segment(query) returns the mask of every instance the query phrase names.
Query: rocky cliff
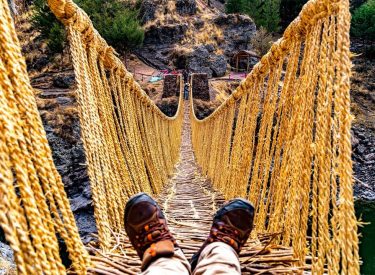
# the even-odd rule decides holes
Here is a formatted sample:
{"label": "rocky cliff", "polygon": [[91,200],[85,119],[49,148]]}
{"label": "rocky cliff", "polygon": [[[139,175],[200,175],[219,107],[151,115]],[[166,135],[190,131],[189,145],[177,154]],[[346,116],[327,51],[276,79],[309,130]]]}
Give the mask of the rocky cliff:
{"label": "rocky cliff", "polygon": [[254,23],[248,16],[231,14],[226,14],[214,7],[208,7],[202,2],[194,0],[179,0],[175,1],[167,0],[146,0],[142,2],[141,13],[141,19],[145,29],[145,37],[144,46],[136,52],[140,57],[159,69],[185,69],[192,73],[205,73],[210,77],[219,77],[225,75],[229,61],[238,50],[251,50],[251,46],[249,42],[256,31],[256,27]]}

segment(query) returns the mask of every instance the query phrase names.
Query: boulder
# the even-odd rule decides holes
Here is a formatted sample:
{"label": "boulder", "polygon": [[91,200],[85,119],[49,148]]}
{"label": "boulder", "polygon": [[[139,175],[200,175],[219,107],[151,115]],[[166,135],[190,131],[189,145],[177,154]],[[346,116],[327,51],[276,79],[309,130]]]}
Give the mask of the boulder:
{"label": "boulder", "polygon": [[222,13],[213,18],[213,23],[223,30],[224,37],[224,41],[221,46],[224,50],[225,55],[230,58],[237,52],[240,50],[251,50],[249,42],[256,32],[256,26],[252,19],[248,15],[232,14],[226,14]]}
{"label": "boulder", "polygon": [[146,23],[155,19],[155,14],[160,1],[150,0],[142,0],[141,3],[139,15],[140,20],[142,24],[146,24]]}
{"label": "boulder", "polygon": [[197,5],[195,0],[176,0],[175,4],[177,12],[181,15],[192,15],[196,14],[197,10]]}
{"label": "boulder", "polygon": [[77,197],[70,199],[70,203],[72,211],[74,212],[83,210],[87,210],[92,209],[92,200],[87,198],[87,197],[82,194]]}
{"label": "boulder", "polygon": [[360,126],[354,124],[352,127],[352,146],[354,150],[352,155],[353,163],[353,168],[355,177],[354,194],[357,199],[371,200],[375,200],[375,184],[374,186],[375,178],[375,147],[373,141],[375,137],[372,129]]}
{"label": "boulder", "polygon": [[0,243],[0,275],[4,275],[17,274],[16,271],[16,266],[14,260],[13,253],[13,249],[12,251],[11,247],[1,242]]}
{"label": "boulder", "polygon": [[179,41],[183,39],[186,31],[188,27],[187,23],[181,23],[177,24],[171,24],[160,26],[153,25],[148,28],[145,33],[144,46],[150,45],[154,47],[158,45],[165,44],[171,44]]}
{"label": "boulder", "polygon": [[207,74],[210,79],[212,76],[212,71],[209,67],[209,60],[210,54],[204,45],[203,45],[196,48],[190,53],[187,59],[187,70],[192,73],[202,73]]}
{"label": "boulder", "polygon": [[59,75],[55,77],[54,77],[53,81],[53,85],[58,88],[62,88],[65,89],[69,88],[75,83],[75,79],[74,75]]}
{"label": "boulder", "polygon": [[212,70],[214,78],[215,77],[221,77],[225,75],[227,67],[227,63],[226,59],[224,55],[215,55],[217,56],[213,56],[210,63],[210,69]]}
{"label": "boulder", "polygon": [[225,75],[225,73],[227,68],[227,64],[226,59],[224,55],[218,55],[210,51],[212,50],[210,45],[202,45],[195,48],[195,50],[190,53],[187,59],[187,70],[192,73],[202,73],[207,74],[208,78],[215,77],[219,77]]}

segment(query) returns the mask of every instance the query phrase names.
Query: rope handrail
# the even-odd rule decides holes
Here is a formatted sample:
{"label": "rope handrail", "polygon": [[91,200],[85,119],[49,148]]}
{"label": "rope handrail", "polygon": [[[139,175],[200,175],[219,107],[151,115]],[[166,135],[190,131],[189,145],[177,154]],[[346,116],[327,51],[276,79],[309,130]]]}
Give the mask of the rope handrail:
{"label": "rope handrail", "polygon": [[[305,265],[305,258],[311,259],[312,273],[359,274],[357,223],[354,211],[350,131],[352,117],[350,113],[350,84],[351,66],[349,46],[350,13],[348,0],[310,0],[301,13],[237,89],[212,115],[203,120],[198,120],[194,112],[193,97],[190,96],[192,140],[195,157],[205,175],[211,179],[214,187],[222,192],[228,199],[238,196],[247,198],[256,205],[255,226],[252,238],[257,239],[257,233],[283,232],[274,239],[275,245],[291,246],[300,266]],[[52,10],[66,27],[78,86],[77,93],[82,141],[85,149],[100,244],[103,252],[110,250],[113,235],[124,228],[124,206],[130,196],[141,191],[158,194],[172,173],[179,158],[183,117],[183,85],[180,85],[179,107],[174,117],[168,117],[159,110],[127,70],[115,52],[96,31],[86,13],[70,0],[48,0]],[[13,250],[19,274],[67,274],[60,257],[58,235],[64,241],[75,273],[86,274],[91,260],[81,241],[62,181],[53,162],[52,155],[38,110],[7,2],[0,0],[0,199],[0,223]]]}
{"label": "rope handrail", "polygon": [[248,88],[250,84],[254,81],[256,77],[264,75],[267,73],[271,65],[275,65],[279,60],[285,56],[286,52],[291,49],[287,46],[297,39],[301,39],[306,36],[306,35],[318,20],[327,16],[338,10],[339,6],[341,0],[310,0],[304,5],[302,10],[298,17],[291,22],[284,32],[283,37],[274,43],[268,53],[264,55],[258,63],[254,66],[252,70],[231,95],[209,116],[201,120],[198,119],[195,121],[200,122],[207,121],[212,119],[217,115],[221,114],[227,105],[232,105],[242,97],[246,93],[250,91]]}
{"label": "rope handrail", "polygon": [[[124,226],[124,207],[129,197],[141,191],[157,195],[172,173],[179,156],[183,115],[182,89],[180,93],[178,109],[173,117],[168,117],[154,104],[127,70],[113,49],[105,41],[94,28],[88,16],[71,1],[49,1],[53,11],[66,26],[77,84],[76,96],[78,104],[81,134],[85,152],[100,246],[103,251],[108,251],[111,247],[112,235],[121,231]],[[2,130],[0,137],[0,191],[1,203],[0,223],[14,252],[19,274],[67,274],[60,258],[58,236],[65,242],[74,273],[87,275],[87,269],[91,264],[90,258],[80,238],[73,214],[60,176],[54,165],[51,152],[37,107],[25,64],[6,0],[0,0],[0,126]]]}
{"label": "rope handrail", "polygon": [[[66,26],[70,26],[82,34],[84,44],[96,50],[100,56],[106,69],[111,70],[117,70],[121,77],[128,77],[133,78],[132,74],[127,70],[122,62],[118,57],[118,55],[111,45],[110,47],[107,43],[94,27],[91,20],[84,10],[83,10],[71,0],[48,0],[48,4],[51,10],[60,21]],[[137,87],[135,91],[141,100],[143,102],[150,107],[152,112],[156,112],[162,119],[169,120],[174,120],[180,112],[180,105],[177,114],[173,117],[169,117],[163,113],[147,95],[137,82],[134,83]]]}
{"label": "rope handrail", "polygon": [[312,0],[305,5],[299,16],[286,30],[282,38],[277,41],[230,97],[208,117],[199,121],[194,112],[193,89],[190,98],[191,109],[192,139],[195,155],[204,175],[210,178],[215,188],[223,192],[226,198],[245,197],[254,203],[256,209],[254,234],[268,232],[283,232],[274,243],[293,247],[295,256],[304,264],[306,255],[312,256],[312,273],[323,274],[327,269],[329,274],[359,274],[357,222],[354,209],[350,131],[352,118],[350,111],[350,91],[351,59],[349,34],[350,24],[349,1]]}
{"label": "rope handrail", "polygon": [[[84,145],[89,164],[88,169],[92,187],[96,218],[100,241],[104,250],[108,248],[112,229],[119,232],[123,227],[123,211],[127,198],[136,192],[143,191],[157,194],[166,180],[178,158],[178,154],[183,114],[182,93],[180,92],[178,109],[173,117],[166,116],[147,95],[118,57],[114,49],[109,46],[94,27],[88,15],[71,0],[48,0],[48,4],[55,15],[67,28],[78,86],[78,102],[81,107],[80,118]],[[97,153],[95,136],[99,136],[106,146],[102,146],[101,152]],[[123,182],[132,182],[133,188],[129,186],[122,187]],[[120,161],[113,168],[112,161]],[[117,183],[113,183],[113,177],[118,177]],[[95,110],[88,114],[84,109]],[[107,154],[108,147],[113,151]],[[100,172],[100,167],[104,168],[104,172]],[[157,157],[156,152],[161,155]]]}

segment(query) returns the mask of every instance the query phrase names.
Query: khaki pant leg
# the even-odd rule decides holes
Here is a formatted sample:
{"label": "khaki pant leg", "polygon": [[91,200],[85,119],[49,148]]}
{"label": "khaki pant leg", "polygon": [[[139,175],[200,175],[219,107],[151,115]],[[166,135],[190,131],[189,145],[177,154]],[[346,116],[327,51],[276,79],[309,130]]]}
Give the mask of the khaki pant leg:
{"label": "khaki pant leg", "polygon": [[241,274],[241,269],[239,259],[237,254],[233,248],[226,244],[221,242],[214,242],[206,247],[202,252],[199,258],[197,266],[194,272],[194,275],[220,275],[227,274],[236,275]]}
{"label": "khaki pant leg", "polygon": [[177,248],[173,257],[168,258],[164,257],[165,258],[160,258],[150,264],[150,265],[145,271],[140,274],[144,275],[174,275],[178,274],[185,275],[190,275],[190,265],[188,261],[183,253],[181,249]]}

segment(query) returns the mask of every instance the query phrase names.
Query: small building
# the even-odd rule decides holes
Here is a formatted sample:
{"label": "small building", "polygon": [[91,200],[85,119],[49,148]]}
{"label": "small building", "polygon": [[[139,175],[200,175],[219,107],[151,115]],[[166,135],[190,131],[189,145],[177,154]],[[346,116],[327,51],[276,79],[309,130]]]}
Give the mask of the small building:
{"label": "small building", "polygon": [[255,52],[247,50],[239,50],[233,57],[233,61],[235,68],[234,68],[236,72],[246,72],[246,73],[251,71],[255,63],[260,60],[260,58]]}

